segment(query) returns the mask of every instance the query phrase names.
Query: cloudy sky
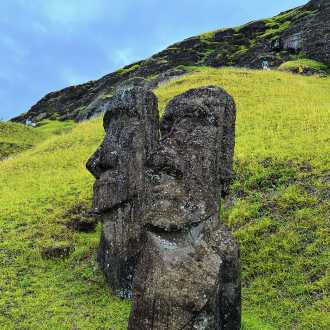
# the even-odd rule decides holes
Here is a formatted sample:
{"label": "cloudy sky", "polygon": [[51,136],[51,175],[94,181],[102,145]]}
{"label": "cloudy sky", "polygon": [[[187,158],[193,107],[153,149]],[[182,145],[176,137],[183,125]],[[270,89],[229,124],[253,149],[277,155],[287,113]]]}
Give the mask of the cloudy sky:
{"label": "cloudy sky", "polygon": [[98,78],[122,66],[147,57],[173,43],[197,34],[224,27],[236,26],[255,19],[273,16],[281,11],[304,4],[308,0],[249,0],[114,0],[0,0],[0,119],[7,119],[26,111],[37,101],[47,93],[71,85]]}

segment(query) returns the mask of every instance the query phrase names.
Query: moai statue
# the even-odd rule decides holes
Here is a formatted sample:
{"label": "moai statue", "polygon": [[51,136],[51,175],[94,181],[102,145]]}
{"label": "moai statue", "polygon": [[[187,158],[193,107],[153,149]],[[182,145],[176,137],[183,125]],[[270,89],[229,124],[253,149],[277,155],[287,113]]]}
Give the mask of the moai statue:
{"label": "moai statue", "polygon": [[189,91],[175,98],[168,104],[160,127],[162,136],[159,141],[158,133],[159,129],[156,97],[150,92],[138,87],[121,91],[112,99],[104,119],[106,135],[102,144],[88,162],[87,167],[97,179],[94,186],[94,207],[101,215],[103,223],[101,241],[98,253],[98,260],[114,293],[121,297],[131,298],[133,285],[133,306],[129,322],[129,330],[182,330],[187,329],[238,330],[240,326],[240,285],[239,248],[229,231],[218,220],[220,198],[228,193],[228,185],[231,179],[234,144],[235,106],[231,97],[221,89],[212,86]]}
{"label": "moai statue", "polygon": [[109,284],[115,294],[124,298],[130,298],[132,294],[132,282],[138,257],[141,249],[141,222],[145,200],[145,171],[144,167],[147,160],[153,152],[158,142],[159,122],[157,107],[157,100],[153,93],[145,90],[140,87],[120,90],[111,100],[104,118],[104,127],[106,134],[103,142],[96,152],[87,163],[87,167],[96,179],[94,186],[93,207],[100,215],[102,222],[102,230],[100,246],[98,250],[98,261],[107,278]]}
{"label": "moai statue", "polygon": [[228,183],[231,177],[234,145],[235,105],[232,98],[221,89],[212,86],[199,89],[191,90],[173,99],[168,105],[161,123],[161,139],[159,147],[147,160],[146,172],[147,200],[143,216],[144,230],[144,243],[138,263],[134,281],[133,298],[133,306],[129,322],[129,330],[176,330],[201,329],[216,330],[221,329],[240,330],[240,281],[239,248],[229,232],[218,219],[221,195],[228,193]]}

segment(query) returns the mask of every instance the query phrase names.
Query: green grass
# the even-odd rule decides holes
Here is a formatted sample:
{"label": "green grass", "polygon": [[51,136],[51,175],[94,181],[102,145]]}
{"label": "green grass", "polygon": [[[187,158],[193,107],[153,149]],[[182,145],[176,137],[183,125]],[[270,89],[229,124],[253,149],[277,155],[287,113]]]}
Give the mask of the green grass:
{"label": "green grass", "polygon": [[46,120],[41,122],[37,128],[33,128],[22,124],[11,122],[0,122],[0,160],[6,158],[11,157],[16,154],[29,149],[33,148],[36,144],[52,135],[58,135],[66,132],[70,130],[75,125],[73,121],[68,121],[62,122],[56,121]]}
{"label": "green grass", "polygon": [[43,120],[43,121],[39,123],[37,129],[36,127],[36,131],[42,134],[47,137],[53,135],[60,135],[64,133],[69,132],[76,124],[71,120],[64,121],[50,120]]}
{"label": "green grass", "polygon": [[160,112],[164,110],[165,104],[174,96],[191,88],[213,84],[224,87],[235,99],[238,109],[236,144],[236,159],[243,159],[266,158],[270,156],[282,158],[292,158],[298,156],[302,159],[307,160],[311,159],[313,163],[328,162],[327,155],[330,151],[329,138],[330,95],[327,91],[330,84],[330,79],[323,79],[312,77],[302,77],[274,71],[267,72],[227,68],[223,69],[201,68],[196,68],[196,73],[178,79],[160,87],[156,92],[160,105]]}
{"label": "green grass", "polygon": [[132,64],[134,65],[130,65],[120,69],[116,71],[119,74],[126,74],[131,73],[137,70],[140,66],[139,64]]}
{"label": "green grass", "polygon": [[165,105],[173,96],[195,87],[212,84],[224,87],[235,98],[238,110],[235,161],[236,178],[233,183],[231,199],[224,202],[225,208],[222,213],[223,219],[234,231],[241,244],[242,258],[244,329],[330,329],[328,288],[330,284],[329,267],[330,254],[329,250],[330,238],[328,230],[330,223],[330,205],[329,201],[330,183],[329,177],[330,159],[330,95],[326,92],[330,83],[329,79],[295,76],[286,73],[253,71],[237,69],[209,69],[202,68],[196,73],[181,78],[161,87],[156,91],[160,101],[160,108],[162,112]]}
{"label": "green grass", "polygon": [[266,32],[260,35],[261,37],[269,39],[277,39],[283,32],[287,30],[292,22],[296,21],[300,18],[308,16],[312,16],[318,12],[317,10],[307,10],[304,8],[298,8],[282,13],[272,18],[264,20],[267,28]]}
{"label": "green grass", "polygon": [[[232,69],[214,69],[198,68],[195,72],[163,85],[156,90],[161,112],[170,98],[191,88],[212,84],[222,86],[234,96],[238,108],[235,165],[236,176],[232,186],[231,198],[223,202],[222,218],[234,231],[241,244],[243,287],[243,329],[254,330],[293,329],[326,329],[330,328],[328,288],[329,284],[329,237],[328,233],[330,213],[329,196],[329,166],[330,142],[329,128],[330,110],[329,79],[298,76],[280,72],[266,72]],[[39,139],[32,149],[0,162],[0,329],[126,329],[130,303],[113,297],[96,265],[95,255],[100,233],[80,234],[67,230],[68,211],[78,204],[90,206],[93,179],[85,169],[85,162],[102,140],[103,134],[101,118],[80,124],[59,135],[49,134],[47,139]],[[73,250],[69,257],[59,260],[43,260],[40,253],[44,247],[69,246]]]}
{"label": "green grass", "polygon": [[40,134],[33,129],[20,124],[5,122],[0,122],[0,159],[6,158],[14,154],[30,148],[40,139]]}
{"label": "green grass", "polygon": [[286,62],[281,65],[280,64],[279,70],[284,71],[293,71],[297,72],[302,73],[308,69],[310,69],[314,71],[328,71],[328,66],[320,62],[314,60],[308,59],[296,59],[298,60],[294,60]]}
{"label": "green grass", "polygon": [[[71,132],[58,136],[54,136],[39,144],[29,152],[25,152],[12,159],[0,162],[1,199],[0,260],[1,265],[0,286],[1,290],[0,307],[0,319],[1,329],[107,329],[111,326],[121,329],[116,325],[125,323],[129,304],[115,299],[109,299],[108,291],[102,277],[95,269],[94,256],[99,234],[75,234],[66,228],[66,212],[78,203],[88,204],[90,200],[92,179],[85,169],[84,164],[87,158],[95,149],[102,137],[101,120],[81,124]],[[43,248],[70,245],[74,250],[68,259],[58,261],[41,259],[40,252]]]}
{"label": "green grass", "polygon": [[289,28],[290,24],[290,22],[289,21],[279,24],[275,22],[269,23],[267,24],[267,28],[266,32],[261,35],[261,37],[266,38],[275,38],[282,34],[283,32]]}

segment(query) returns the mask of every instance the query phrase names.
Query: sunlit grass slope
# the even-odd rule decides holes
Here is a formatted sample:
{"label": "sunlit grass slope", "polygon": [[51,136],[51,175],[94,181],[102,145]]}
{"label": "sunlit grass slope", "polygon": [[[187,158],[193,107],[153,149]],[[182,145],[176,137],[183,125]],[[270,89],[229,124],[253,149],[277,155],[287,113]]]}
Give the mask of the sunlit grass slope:
{"label": "sunlit grass slope", "polygon": [[[329,310],[329,225],[330,163],[329,158],[330,80],[313,77],[304,77],[278,72],[263,72],[232,69],[200,69],[194,73],[163,85],[157,91],[161,111],[170,98],[190,88],[208,85],[220,85],[234,96],[238,108],[235,165],[236,177],[233,183],[231,198],[224,202],[223,220],[232,227],[241,244],[243,285],[243,307],[244,329],[252,330],[267,329],[330,329]],[[33,148],[0,163],[0,329],[125,329],[130,307],[129,303],[114,298],[108,290],[95,262],[95,249],[98,243],[98,233],[78,234],[67,229],[68,211],[77,204],[90,205],[93,178],[85,171],[85,162],[101,141],[103,134],[101,118],[80,124],[72,130],[57,136],[50,134],[48,139],[39,143]],[[72,252],[68,257],[61,260],[43,260],[40,253],[44,247],[68,246]]]}
{"label": "sunlit grass slope", "polygon": [[[0,280],[0,329],[108,329],[111,325],[120,329],[121,319],[126,320],[128,304],[111,299],[101,276],[95,271],[94,250],[98,241],[98,234],[75,234],[65,227],[67,210],[79,203],[84,203],[90,199],[92,179],[84,168],[84,164],[87,158],[95,149],[102,137],[101,120],[83,123],[71,132],[57,137],[52,137],[32,150],[21,154],[13,159],[0,162],[0,194],[1,198],[0,211],[1,216],[0,239],[0,261],[1,265]],[[69,246],[74,249],[69,258],[61,261],[42,260],[39,252],[45,247]]]}
{"label": "sunlit grass slope", "polygon": [[222,87],[234,97],[238,108],[236,144],[236,159],[273,157],[288,158],[300,157],[306,160],[312,158],[313,163],[327,160],[330,149],[329,119],[330,115],[330,78],[324,79],[312,77],[305,77],[273,71],[269,72],[235,69],[219,69],[205,68],[201,69],[196,68],[198,72],[181,78],[159,88],[156,92],[160,102],[160,108],[162,112],[166,104],[172,97],[189,89],[212,84]]}
{"label": "sunlit grass slope", "polygon": [[39,140],[40,136],[36,131],[31,128],[25,126],[21,124],[2,122],[0,122],[0,159],[6,158],[14,154],[30,148]]}
{"label": "sunlit grass slope", "polygon": [[66,131],[70,130],[75,124],[71,121],[62,122],[56,121],[51,121],[47,120],[40,123],[40,126],[36,128],[29,127],[25,125],[17,123],[11,122],[0,122],[0,160],[12,156],[25,150],[30,149],[34,146],[39,142],[47,138],[51,135],[57,134],[61,134]]}
{"label": "sunlit grass slope", "polygon": [[203,85],[213,84],[224,87],[235,99],[238,108],[235,160],[236,178],[232,186],[232,197],[224,203],[223,220],[232,227],[241,244],[242,260],[244,324],[247,329],[330,329],[329,299],[330,277],[330,237],[329,233],[330,217],[330,116],[330,80],[312,77],[305,77],[277,72],[262,72],[227,69],[206,69],[179,79],[159,88],[157,92],[162,110],[169,99],[185,90]]}

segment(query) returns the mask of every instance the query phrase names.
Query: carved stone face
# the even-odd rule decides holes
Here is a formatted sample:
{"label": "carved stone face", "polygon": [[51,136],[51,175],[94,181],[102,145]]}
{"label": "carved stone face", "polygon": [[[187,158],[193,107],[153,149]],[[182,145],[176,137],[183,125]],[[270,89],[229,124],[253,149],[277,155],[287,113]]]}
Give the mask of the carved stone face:
{"label": "carved stone face", "polygon": [[161,123],[162,138],[159,149],[152,156],[148,163],[152,183],[150,190],[151,203],[146,214],[146,223],[167,230],[179,230],[192,224],[197,224],[212,216],[217,214],[222,186],[222,180],[226,172],[231,173],[234,137],[233,130],[228,128],[235,123],[235,107],[231,97],[226,93],[218,88],[209,87],[204,89],[192,90],[173,99],[168,105]]}
{"label": "carved stone face", "polygon": [[208,87],[189,91],[173,99],[167,106],[161,125],[162,138],[159,147],[147,161],[146,176],[149,187],[148,202],[144,211],[145,230],[143,244],[134,281],[134,291],[133,307],[129,323],[129,329],[139,330],[150,329],[240,329],[240,294],[238,248],[235,242],[220,224],[218,216],[220,195],[223,188],[222,183],[227,172],[231,173],[234,140],[235,108],[233,99],[220,88]]}
{"label": "carved stone face", "polygon": [[[114,293],[122,298],[131,298],[134,291],[134,300],[129,329],[164,328],[168,329],[199,328],[215,328],[215,322],[222,324],[219,320],[220,309],[232,311],[232,306],[239,307],[239,287],[235,277],[239,269],[237,246],[224,231],[219,230],[218,214],[221,185],[227,171],[231,173],[235,109],[232,98],[221,89],[209,87],[189,91],[173,99],[167,107],[162,123],[162,140],[158,139],[158,117],[156,97],[150,92],[135,88],[121,92],[114,97],[104,118],[105,137],[103,142],[86,166],[96,178],[94,189],[94,206],[102,215],[102,232],[98,260]],[[239,329],[239,309],[233,317],[238,321],[238,326],[229,326],[230,329]],[[229,254],[228,263],[223,257],[224,253]]]}
{"label": "carved stone face", "polygon": [[103,142],[96,152],[89,160],[87,164],[88,170],[95,176],[96,180],[94,187],[94,208],[101,213],[112,209],[121,204],[130,200],[139,194],[144,188],[144,167],[145,161],[149,153],[155,148],[158,138],[158,121],[157,100],[153,94],[135,86],[134,88],[125,90],[115,96],[110,103],[109,109],[104,118],[104,126],[106,134]]}

